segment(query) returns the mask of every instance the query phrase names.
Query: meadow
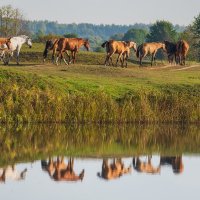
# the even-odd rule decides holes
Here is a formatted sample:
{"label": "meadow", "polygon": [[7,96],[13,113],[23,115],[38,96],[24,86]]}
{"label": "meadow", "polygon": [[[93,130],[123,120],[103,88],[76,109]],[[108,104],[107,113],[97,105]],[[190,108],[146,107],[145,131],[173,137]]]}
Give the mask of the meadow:
{"label": "meadow", "polygon": [[132,54],[128,68],[114,67],[107,67],[103,66],[105,57],[105,53],[86,52],[80,51],[77,57],[77,64],[68,66],[63,64],[58,66],[51,64],[49,55],[47,62],[43,65],[42,58],[43,44],[33,44],[32,50],[24,46],[20,59],[20,66],[15,65],[14,58],[9,66],[2,65],[0,68],[0,121],[3,123],[30,123],[43,122],[47,123],[52,122],[77,123],[163,123],[199,123],[200,119],[200,64],[189,61],[186,66],[169,66],[167,61],[159,61],[157,66],[151,67],[147,59],[143,67],[139,67],[135,57]]}

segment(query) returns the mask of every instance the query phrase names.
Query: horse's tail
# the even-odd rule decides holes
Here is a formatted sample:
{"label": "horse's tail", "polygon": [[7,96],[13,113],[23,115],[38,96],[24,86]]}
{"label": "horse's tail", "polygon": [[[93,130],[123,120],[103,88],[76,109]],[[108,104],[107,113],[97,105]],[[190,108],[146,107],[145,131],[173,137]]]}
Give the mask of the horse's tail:
{"label": "horse's tail", "polygon": [[139,58],[141,49],[141,45],[139,46],[138,47],[136,53],[136,57]]}
{"label": "horse's tail", "polygon": [[109,42],[107,41],[105,42],[100,46],[104,48],[105,48]]}

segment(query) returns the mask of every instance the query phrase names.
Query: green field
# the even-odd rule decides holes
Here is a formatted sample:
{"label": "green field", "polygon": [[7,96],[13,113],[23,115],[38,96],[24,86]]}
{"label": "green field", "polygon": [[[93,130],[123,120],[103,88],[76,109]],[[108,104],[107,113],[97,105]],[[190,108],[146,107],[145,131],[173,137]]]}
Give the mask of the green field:
{"label": "green field", "polygon": [[0,122],[87,122],[110,123],[133,122],[200,122],[200,64],[191,62],[184,66],[170,66],[165,62],[159,62],[157,66],[151,67],[146,60],[144,67],[139,67],[136,60],[135,56],[131,56],[128,68],[114,67],[106,67],[102,65],[105,57],[105,53],[85,52],[79,51],[77,58],[77,64],[68,66],[63,65],[56,66],[50,63],[50,56],[46,64],[42,64],[42,58],[43,44],[37,44],[31,49],[23,48],[21,56],[21,66],[16,66],[13,58],[9,66],[0,66],[0,76],[1,98],[0,105],[1,109],[0,118]]}

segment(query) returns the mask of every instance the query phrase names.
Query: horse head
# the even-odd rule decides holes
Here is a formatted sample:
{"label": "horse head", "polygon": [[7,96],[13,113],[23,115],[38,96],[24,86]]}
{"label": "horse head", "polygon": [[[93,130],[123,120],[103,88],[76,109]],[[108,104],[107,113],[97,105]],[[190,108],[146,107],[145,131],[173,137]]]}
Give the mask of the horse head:
{"label": "horse head", "polygon": [[85,47],[88,52],[90,48],[90,44],[88,39],[87,39],[85,40],[84,41],[84,47]]}
{"label": "horse head", "polygon": [[48,50],[52,48],[54,44],[55,43],[51,40],[47,40],[46,42],[45,49],[43,53],[44,62],[47,57],[48,51]]}

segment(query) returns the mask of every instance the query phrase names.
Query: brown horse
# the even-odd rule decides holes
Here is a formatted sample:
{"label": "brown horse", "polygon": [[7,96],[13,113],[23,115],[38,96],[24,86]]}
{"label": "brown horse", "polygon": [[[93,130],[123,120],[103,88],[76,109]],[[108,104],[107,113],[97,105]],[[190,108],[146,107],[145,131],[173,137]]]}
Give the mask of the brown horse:
{"label": "brown horse", "polygon": [[73,169],[74,165],[74,160],[73,158],[69,158],[68,163],[67,165],[64,161],[64,157],[60,158],[58,156],[56,161],[55,161],[51,158],[50,157],[48,162],[44,161],[41,161],[42,169],[45,171],[47,171],[50,177],[54,179],[52,180],[59,181],[76,181],[80,180],[82,181],[84,177],[84,170],[78,175],[76,175]]}
{"label": "brown horse", "polygon": [[[107,54],[104,64],[106,67],[108,62],[109,65],[109,60],[111,60],[111,63],[113,66],[112,57],[114,54],[118,54],[117,63],[116,61],[116,66],[117,66],[119,59],[121,62],[121,64],[122,68],[125,60],[126,62],[126,67],[127,65],[127,60],[129,56],[130,52],[131,47],[132,48],[136,51],[137,47],[136,43],[131,41],[120,41],[110,40],[105,42],[101,45],[104,49],[106,46],[106,50]],[[122,58],[123,56],[123,60]]]}
{"label": "brown horse", "polygon": [[[72,61],[73,65],[75,63],[76,55],[79,49],[83,46],[85,47],[88,52],[90,48],[90,45],[88,39],[78,38],[60,38],[57,43],[58,44],[53,45],[53,58],[57,50],[58,53],[57,54],[56,64],[58,65],[58,59],[60,59],[60,61],[63,59],[66,65],[70,64]],[[66,61],[63,55],[64,52],[68,55],[69,59],[68,64]],[[71,54],[72,58],[70,58],[70,56],[67,51],[71,51]]]}
{"label": "brown horse", "polygon": [[177,47],[176,43],[171,42],[167,41],[164,41],[165,46],[167,55],[168,56],[168,60],[171,65],[172,65],[175,58],[175,63],[177,59],[177,57],[176,59],[177,55],[177,50],[176,45]]}
{"label": "brown horse", "polygon": [[148,156],[148,161],[146,162],[141,161],[139,157],[133,158],[133,165],[134,169],[138,172],[146,173],[155,174],[160,173],[160,166],[158,167],[154,167],[151,162],[151,158],[152,157]]}
{"label": "brown horse", "polygon": [[109,164],[108,161],[108,159],[103,159],[102,170],[102,172],[101,173],[97,173],[97,175],[101,178],[108,180],[115,179],[121,177],[123,175],[131,172],[131,167],[126,168],[125,169],[124,164],[123,164],[121,159],[113,159],[113,163]]}
{"label": "brown horse", "polygon": [[187,56],[189,49],[190,48],[188,43],[184,40],[179,40],[181,41],[178,41],[176,45],[177,53],[177,64],[185,65],[186,56]]}
{"label": "brown horse", "polygon": [[4,60],[5,55],[5,51],[10,49],[10,45],[11,43],[10,39],[12,38],[0,38],[0,52],[1,50],[0,55],[0,60]]}
{"label": "brown horse", "polygon": [[163,43],[153,42],[151,43],[144,43],[138,46],[136,53],[137,58],[139,58],[140,64],[141,67],[142,63],[142,59],[146,56],[147,56],[148,53],[151,54],[152,58],[151,61],[151,65],[152,67],[154,61],[156,64],[156,60],[155,58],[156,54],[159,49],[164,49],[162,50],[166,51],[165,46],[165,44]]}
{"label": "brown horse", "polygon": [[184,166],[182,160],[182,156],[170,156],[172,157],[161,156],[160,159],[160,166],[165,165],[171,165],[172,167],[172,169],[175,174],[179,174],[183,172],[184,168]]}

